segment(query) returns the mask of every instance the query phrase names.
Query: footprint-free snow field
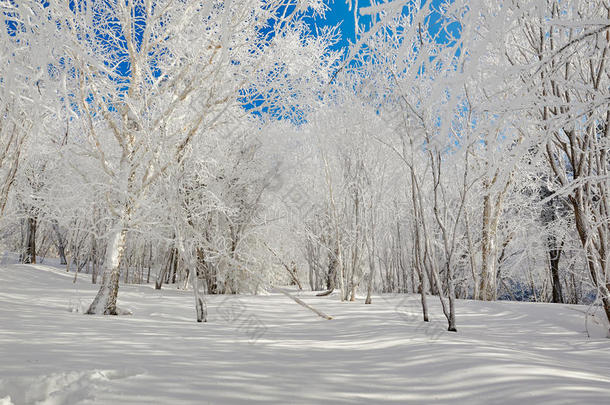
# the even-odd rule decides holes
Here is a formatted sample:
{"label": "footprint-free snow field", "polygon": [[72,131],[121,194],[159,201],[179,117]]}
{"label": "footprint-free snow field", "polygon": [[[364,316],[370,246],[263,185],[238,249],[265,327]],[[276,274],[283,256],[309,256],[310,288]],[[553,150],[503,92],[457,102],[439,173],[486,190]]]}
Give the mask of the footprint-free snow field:
{"label": "footprint-free snow field", "polygon": [[53,267],[38,265],[4,265],[0,267],[0,404],[230,404],[247,403],[270,404],[446,404],[541,404],[606,403],[610,395],[610,340],[605,337],[602,316],[588,318],[589,338],[585,328],[586,307],[552,304],[458,301],[458,333],[447,332],[437,299],[430,297],[432,323],[422,323],[417,295],[375,296],[371,306],[360,300],[341,304],[336,296],[317,297],[311,292],[295,293],[304,301],[335,318],[328,322],[282,295],[237,296],[208,296],[209,323],[195,323],[192,293],[168,288],[156,290],[151,286],[121,286],[118,305],[134,314],[123,316],[88,316],[81,313],[97,291],[86,275],[73,284],[74,275]]}

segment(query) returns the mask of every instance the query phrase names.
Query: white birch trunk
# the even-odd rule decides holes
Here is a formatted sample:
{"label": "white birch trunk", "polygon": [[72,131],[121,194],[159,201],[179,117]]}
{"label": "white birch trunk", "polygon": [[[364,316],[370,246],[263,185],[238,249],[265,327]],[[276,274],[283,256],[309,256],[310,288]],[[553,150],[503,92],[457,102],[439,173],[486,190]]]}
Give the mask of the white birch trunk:
{"label": "white birch trunk", "polygon": [[97,294],[94,300],[88,309],[87,314],[118,315],[117,308],[117,300],[119,285],[120,268],[125,252],[127,230],[121,221],[120,226],[115,227],[108,239],[108,243],[106,251],[106,258],[102,282]]}

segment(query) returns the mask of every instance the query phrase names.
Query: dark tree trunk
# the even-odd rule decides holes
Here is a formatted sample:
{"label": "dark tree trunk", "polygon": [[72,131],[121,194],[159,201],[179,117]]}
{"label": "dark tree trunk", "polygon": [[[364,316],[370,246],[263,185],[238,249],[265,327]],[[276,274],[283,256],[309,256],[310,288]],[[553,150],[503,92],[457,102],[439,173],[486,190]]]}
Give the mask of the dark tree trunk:
{"label": "dark tree trunk", "polygon": [[161,289],[164,279],[166,284],[169,283],[172,271],[174,272],[177,265],[177,250],[175,247],[170,250],[168,259],[166,264],[161,271],[157,276],[155,283],[155,289]]}
{"label": "dark tree trunk", "polygon": [[216,272],[214,267],[207,262],[204,250],[200,247],[196,249],[197,268],[199,276],[203,278],[205,282],[206,294],[218,294],[219,292]]}
{"label": "dark tree trunk", "polygon": [[26,231],[24,241],[24,247],[23,252],[21,258],[21,263],[28,264],[36,264],[36,241],[37,219],[31,216],[27,218],[26,225]]}
{"label": "dark tree trunk", "polygon": [[92,266],[92,284],[96,284],[97,282],[97,278],[99,271],[99,260],[98,258],[94,256]]}
{"label": "dark tree trunk", "polygon": [[335,287],[335,281],[337,276],[337,272],[338,262],[336,259],[338,253],[336,249],[334,254],[329,253],[328,258],[329,262],[328,266],[328,270],[326,274],[326,278],[327,290],[324,292],[316,294],[316,296],[325,296],[329,295],[334,291]]}
{"label": "dark tree trunk", "polygon": [[[547,250],[549,255],[551,276],[552,288],[552,302],[557,303],[562,303],[564,302],[559,273],[559,265],[563,247],[563,239],[560,244],[555,235],[551,234],[547,238]],[[541,218],[543,225],[547,227],[552,226],[553,222],[557,220],[557,211],[566,207],[557,196],[546,203],[541,212]],[[541,199],[545,199],[550,197],[554,194],[546,185],[542,185],[540,192]]]}
{"label": "dark tree trunk", "polygon": [[178,265],[178,261],[177,252],[174,252],[174,259],[172,269],[171,283],[174,284],[176,283],[177,271]]}
{"label": "dark tree trunk", "polygon": [[166,272],[168,272],[170,267],[173,260],[173,250],[174,249],[170,250],[170,255],[168,259],[167,264],[160,269],[160,271],[157,275],[155,282],[155,289],[159,290],[160,289],[161,289]]}
{"label": "dark tree trunk", "polygon": [[99,269],[100,261],[99,257],[100,253],[98,250],[98,244],[96,239],[92,236],[91,247],[91,260],[92,268],[91,273],[92,279],[91,277],[92,284],[97,284],[97,277],[99,273]]}
{"label": "dark tree trunk", "polygon": [[61,265],[66,265],[67,263],[65,255],[65,246],[64,241],[61,235],[57,221],[53,221],[52,226],[54,232],[56,236],[56,244]]}
{"label": "dark tree trunk", "polygon": [[153,255],[152,252],[152,244],[151,242],[150,247],[148,259],[148,267],[146,283],[148,284],[150,281],[150,276],[152,264]]}
{"label": "dark tree trunk", "polygon": [[562,252],[563,242],[560,244],[558,244],[554,236],[549,236],[548,240],[550,265],[551,274],[552,282],[552,303],[562,303],[564,302],[561,283],[559,275],[559,267],[560,259]]}

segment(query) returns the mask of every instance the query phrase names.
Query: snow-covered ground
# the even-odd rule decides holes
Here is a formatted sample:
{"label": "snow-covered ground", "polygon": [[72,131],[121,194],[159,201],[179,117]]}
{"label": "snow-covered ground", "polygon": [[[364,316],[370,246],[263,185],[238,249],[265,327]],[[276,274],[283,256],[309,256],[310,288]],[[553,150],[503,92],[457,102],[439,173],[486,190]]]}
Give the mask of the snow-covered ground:
{"label": "snow-covered ground", "polygon": [[482,403],[530,404],[547,402],[555,404],[606,403],[610,397],[610,340],[603,337],[605,326],[589,320],[590,339],[585,332],[584,307],[546,304],[458,301],[458,334],[447,332],[437,301],[431,296],[433,323],[421,323],[417,296],[374,297],[373,305],[338,302],[336,297],[315,297],[309,291],[299,295],[305,301],[335,318],[327,322],[282,295],[209,297],[210,322],[203,324],[194,323],[193,297],[189,292],[167,289],[157,291],[151,286],[121,286],[119,305],[134,312],[132,316],[110,317],[81,315],[77,310],[91,301],[96,290],[86,275],[73,285],[73,276],[53,267],[6,264],[0,266],[0,404],[223,404],[246,403],[275,404]]}

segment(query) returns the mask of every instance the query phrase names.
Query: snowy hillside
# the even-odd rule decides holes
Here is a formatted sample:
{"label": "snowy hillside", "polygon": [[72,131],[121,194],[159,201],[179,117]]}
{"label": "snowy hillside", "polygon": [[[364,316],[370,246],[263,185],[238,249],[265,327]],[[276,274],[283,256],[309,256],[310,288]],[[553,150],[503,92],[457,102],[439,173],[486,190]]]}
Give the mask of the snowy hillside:
{"label": "snowy hillside", "polygon": [[586,337],[583,307],[554,304],[458,301],[459,333],[447,333],[438,302],[431,297],[432,322],[428,325],[420,321],[418,296],[373,296],[373,305],[364,305],[361,299],[351,303],[341,303],[336,296],[316,297],[307,291],[299,297],[335,318],[327,322],[281,295],[249,296],[210,296],[208,324],[194,323],[193,297],[191,292],[166,289],[158,291],[151,286],[122,286],[118,305],[134,312],[131,316],[85,316],[79,308],[90,303],[96,291],[87,278],[72,284],[73,275],[45,265],[1,265],[0,270],[0,404],[224,404],[247,403],[274,404],[455,403],[498,403],[515,404],[551,402],[555,404],[605,403],[610,395],[610,341],[602,336],[601,315],[588,321],[591,338]]}

